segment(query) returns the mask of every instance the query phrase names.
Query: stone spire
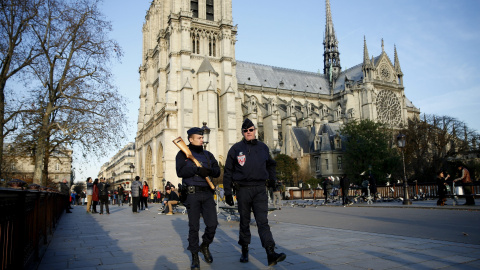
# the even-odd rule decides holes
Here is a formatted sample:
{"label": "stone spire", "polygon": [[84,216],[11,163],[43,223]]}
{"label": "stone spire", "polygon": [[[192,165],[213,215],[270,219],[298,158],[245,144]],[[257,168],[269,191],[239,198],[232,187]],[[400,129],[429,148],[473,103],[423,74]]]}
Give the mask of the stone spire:
{"label": "stone spire", "polygon": [[398,81],[397,79],[397,82],[401,85],[403,85],[403,73],[401,69],[400,65],[396,48],[395,44],[394,46],[394,66]]}
{"label": "stone spire", "polygon": [[394,44],[394,64],[395,70],[398,74],[403,75],[403,73],[402,73],[399,61],[397,52],[396,47]]}
{"label": "stone spire", "polygon": [[366,39],[364,35],[364,45],[363,62],[363,66],[364,68],[371,67],[371,62],[369,58],[369,54],[366,42]]}
{"label": "stone spire", "polygon": [[332,19],[330,5],[330,1],[326,0],[326,23],[323,43],[324,47],[324,74],[332,74],[332,76],[329,76],[331,84],[337,77],[341,70],[341,68],[338,47],[338,41],[335,32]]}
{"label": "stone spire", "polygon": [[364,77],[363,81],[366,82],[370,80],[372,76],[371,72],[373,69],[373,61],[370,61],[369,56],[365,35],[364,37],[364,47],[363,60],[362,69],[364,74],[363,78]]}

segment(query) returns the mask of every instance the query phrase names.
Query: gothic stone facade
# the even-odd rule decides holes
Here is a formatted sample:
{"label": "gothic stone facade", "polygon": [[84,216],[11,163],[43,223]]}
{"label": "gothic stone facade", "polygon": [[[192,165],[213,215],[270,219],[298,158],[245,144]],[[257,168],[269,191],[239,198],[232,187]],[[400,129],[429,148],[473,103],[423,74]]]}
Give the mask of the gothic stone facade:
{"label": "gothic stone facade", "polygon": [[363,62],[345,71],[341,70],[340,55],[331,16],[330,3],[326,0],[326,21],[324,47],[324,73],[320,74],[239,61],[235,59],[236,28],[232,21],[232,0],[179,0],[173,1],[153,0],[147,13],[143,31],[143,61],[139,70],[141,85],[135,160],[136,172],[154,188],[161,189],[163,178],[174,183],[179,182],[175,169],[175,158],[178,148],[171,142],[180,135],[186,140],[186,131],[193,126],[201,127],[204,121],[211,129],[209,149],[223,165],[229,148],[241,138],[240,127],[244,118],[249,117],[259,129],[258,137],[270,147],[272,154],[284,153],[295,158],[303,170],[317,176],[341,174],[343,146],[338,131],[342,124],[355,119],[367,119],[386,122],[394,128],[406,123],[408,118],[417,117],[420,112],[404,95],[403,76],[395,48],[393,63],[384,51],[377,57],[369,57],[366,40],[363,47],[364,57]]}

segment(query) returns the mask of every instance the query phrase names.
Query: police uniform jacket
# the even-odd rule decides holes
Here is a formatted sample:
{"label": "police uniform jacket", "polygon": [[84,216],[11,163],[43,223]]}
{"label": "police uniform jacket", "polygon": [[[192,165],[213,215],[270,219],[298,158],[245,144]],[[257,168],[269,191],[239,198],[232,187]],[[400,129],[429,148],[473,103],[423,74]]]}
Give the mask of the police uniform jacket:
{"label": "police uniform jacket", "polygon": [[[177,176],[183,179],[182,182],[184,185],[191,186],[203,186],[207,188],[208,184],[204,178],[198,175],[199,169],[192,160],[188,159],[183,151],[178,151],[176,158],[176,166]],[[220,168],[217,161],[213,155],[213,154],[206,150],[203,150],[203,146],[196,146],[189,144],[188,146],[191,151],[193,156],[202,164],[202,166],[211,170],[210,177],[216,177],[220,176]]]}
{"label": "police uniform jacket", "polygon": [[256,139],[249,141],[243,140],[233,145],[228,152],[224,173],[224,182],[225,195],[232,195],[232,186],[234,182],[239,184],[241,186],[246,186],[265,185],[266,180],[276,181],[276,161],[273,160],[270,155],[268,146]]}

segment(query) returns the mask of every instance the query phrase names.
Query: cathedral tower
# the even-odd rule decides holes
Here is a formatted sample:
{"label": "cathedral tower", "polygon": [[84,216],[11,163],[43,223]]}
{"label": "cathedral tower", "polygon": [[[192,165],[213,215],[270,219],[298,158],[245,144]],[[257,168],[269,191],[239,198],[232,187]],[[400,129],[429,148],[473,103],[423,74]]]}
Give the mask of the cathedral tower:
{"label": "cathedral tower", "polygon": [[162,187],[161,179],[178,179],[174,171],[165,168],[175,168],[175,156],[179,149],[171,141],[180,135],[186,141],[186,131],[192,127],[201,127],[204,121],[211,130],[208,148],[216,157],[238,140],[236,129],[240,120],[235,119],[235,109],[239,102],[236,98],[237,84],[235,77],[235,55],[236,29],[232,21],[232,0],[153,0],[145,17],[143,28],[143,51],[142,64],[139,69],[140,77],[140,106],[137,126],[136,149],[136,173],[149,182],[152,189]]}
{"label": "cathedral tower", "polygon": [[341,71],[340,59],[339,55],[340,55],[338,48],[338,41],[335,32],[332,19],[330,5],[330,1],[326,0],[326,23],[323,43],[324,47],[324,74],[327,76],[331,86],[337,78]]}

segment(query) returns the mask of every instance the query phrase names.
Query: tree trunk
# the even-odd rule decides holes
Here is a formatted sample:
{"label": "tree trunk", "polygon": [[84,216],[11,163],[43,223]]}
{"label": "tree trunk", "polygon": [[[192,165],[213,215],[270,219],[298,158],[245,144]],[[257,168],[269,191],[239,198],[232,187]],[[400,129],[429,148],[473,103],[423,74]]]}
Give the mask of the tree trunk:
{"label": "tree trunk", "polygon": [[50,117],[52,110],[52,105],[48,104],[43,117],[41,125],[39,129],[40,129],[38,140],[36,147],[35,156],[35,168],[33,178],[33,182],[41,185],[46,186],[47,182],[45,178],[43,178],[44,160],[47,151],[50,121]]}

